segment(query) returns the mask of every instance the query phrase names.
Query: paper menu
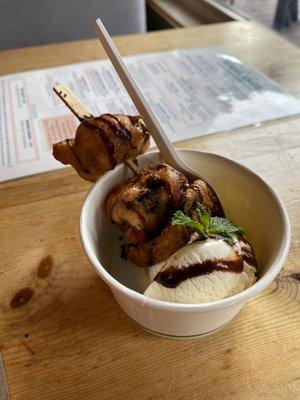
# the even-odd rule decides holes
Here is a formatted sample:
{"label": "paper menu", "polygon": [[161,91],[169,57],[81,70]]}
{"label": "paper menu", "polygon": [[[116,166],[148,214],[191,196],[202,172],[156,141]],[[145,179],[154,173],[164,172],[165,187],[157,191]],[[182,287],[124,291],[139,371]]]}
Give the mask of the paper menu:
{"label": "paper menu", "polygon": [[[219,47],[206,47],[126,57],[126,63],[171,140],[178,141],[227,130],[300,113],[300,103],[268,78]],[[0,77],[0,181],[11,179],[63,167],[52,156],[51,151],[52,143],[74,136],[78,122],[57,96],[53,93],[52,88],[57,82],[69,86],[96,116],[105,112],[135,114],[137,112],[113,68],[107,59],[9,75]]]}

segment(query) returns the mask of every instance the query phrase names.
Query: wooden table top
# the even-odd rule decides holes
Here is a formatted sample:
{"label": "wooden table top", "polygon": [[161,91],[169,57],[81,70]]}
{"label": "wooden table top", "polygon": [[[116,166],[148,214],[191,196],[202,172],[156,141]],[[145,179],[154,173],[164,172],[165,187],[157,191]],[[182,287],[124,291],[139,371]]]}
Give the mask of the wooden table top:
{"label": "wooden table top", "polygon": [[[239,161],[257,172],[279,193],[286,205],[292,222],[292,244],[288,259],[279,276],[263,293],[248,303],[238,316],[220,332],[196,341],[177,341],[160,338],[145,332],[128,318],[115,302],[109,289],[100,279],[86,258],[80,243],[77,223],[81,204],[90,184],[81,180],[70,168],[8,182],[1,185],[0,216],[1,228],[0,307],[0,345],[11,399],[106,399],[169,399],[210,400],[299,399],[299,321],[300,197],[300,116],[205,137],[185,143],[181,147],[196,148],[218,153]],[[193,28],[157,32],[144,35],[119,37],[115,40],[123,55],[179,48],[220,44],[273,79],[300,99],[300,51],[275,33],[252,22],[231,22]],[[0,74],[94,59],[105,56],[96,40],[85,41],[2,52],[0,56]],[[31,298],[28,287],[35,292]]]}

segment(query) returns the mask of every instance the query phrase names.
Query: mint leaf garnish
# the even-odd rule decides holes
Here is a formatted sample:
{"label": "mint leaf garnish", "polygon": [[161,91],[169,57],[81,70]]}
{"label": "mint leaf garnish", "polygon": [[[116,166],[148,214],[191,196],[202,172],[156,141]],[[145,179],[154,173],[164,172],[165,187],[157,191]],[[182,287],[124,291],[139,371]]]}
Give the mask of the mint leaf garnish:
{"label": "mint leaf garnish", "polygon": [[205,235],[204,228],[202,224],[198,221],[194,220],[190,217],[185,214],[181,211],[176,211],[173,216],[172,219],[172,225],[183,225],[191,228],[198,233],[203,236]]}
{"label": "mint leaf garnish", "polygon": [[210,216],[208,212],[207,212],[205,208],[201,203],[197,202],[196,209],[200,218],[201,224],[203,225],[204,229],[207,229],[209,226],[210,220]]}
{"label": "mint leaf garnish", "polygon": [[205,238],[210,237],[222,239],[229,243],[232,246],[234,243],[235,235],[245,235],[245,230],[235,225],[229,220],[225,218],[215,217],[211,217],[202,204],[198,202],[196,208],[197,212],[199,216],[199,220],[195,220],[185,214],[181,211],[176,211],[172,218],[172,225],[183,225],[188,227],[192,229],[199,234],[201,238]]}

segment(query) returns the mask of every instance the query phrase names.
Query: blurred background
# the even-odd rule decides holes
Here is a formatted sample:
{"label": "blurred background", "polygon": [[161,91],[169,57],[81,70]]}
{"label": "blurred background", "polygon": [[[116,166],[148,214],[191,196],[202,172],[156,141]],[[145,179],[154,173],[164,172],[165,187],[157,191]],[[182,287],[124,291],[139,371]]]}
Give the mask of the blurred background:
{"label": "blurred background", "polygon": [[298,21],[298,0],[83,0],[0,0],[0,50],[5,50],[23,47],[67,41],[86,39],[95,37],[89,23],[97,16],[101,17],[111,35],[118,35],[181,27],[230,21],[255,20],[275,30],[295,44],[300,45],[300,25]]}

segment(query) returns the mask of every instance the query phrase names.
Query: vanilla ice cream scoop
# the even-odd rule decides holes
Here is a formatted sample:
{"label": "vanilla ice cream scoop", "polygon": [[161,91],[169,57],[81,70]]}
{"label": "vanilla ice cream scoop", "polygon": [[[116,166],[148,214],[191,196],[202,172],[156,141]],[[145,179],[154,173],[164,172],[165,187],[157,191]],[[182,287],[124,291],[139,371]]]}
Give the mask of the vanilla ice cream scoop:
{"label": "vanilla ice cream scoop", "polygon": [[234,246],[230,246],[227,242],[221,239],[214,239],[210,238],[203,241],[197,241],[184,246],[175,253],[165,262],[150,267],[149,274],[151,282],[144,294],[149,297],[170,302],[183,303],[203,303],[220,300],[238,293],[249,287],[256,281],[257,265],[252,247],[244,238],[236,238],[236,242]]}

